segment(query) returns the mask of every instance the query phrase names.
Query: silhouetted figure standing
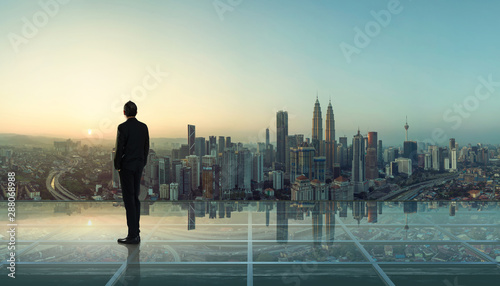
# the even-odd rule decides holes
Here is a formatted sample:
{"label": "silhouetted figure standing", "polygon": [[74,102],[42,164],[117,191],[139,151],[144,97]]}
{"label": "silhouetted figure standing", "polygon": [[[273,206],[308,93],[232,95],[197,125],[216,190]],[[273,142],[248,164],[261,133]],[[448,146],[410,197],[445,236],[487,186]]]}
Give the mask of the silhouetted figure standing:
{"label": "silhouetted figure standing", "polygon": [[118,243],[135,244],[140,242],[139,230],[140,210],[140,203],[139,199],[140,189],[140,183],[143,169],[147,162],[147,158],[149,150],[149,135],[147,125],[138,121],[135,117],[137,113],[137,107],[133,102],[129,101],[124,106],[124,114],[128,120],[118,126],[116,145],[115,150],[114,167],[118,170],[122,189],[124,205],[125,205],[128,230],[128,234],[126,238],[118,239]]}

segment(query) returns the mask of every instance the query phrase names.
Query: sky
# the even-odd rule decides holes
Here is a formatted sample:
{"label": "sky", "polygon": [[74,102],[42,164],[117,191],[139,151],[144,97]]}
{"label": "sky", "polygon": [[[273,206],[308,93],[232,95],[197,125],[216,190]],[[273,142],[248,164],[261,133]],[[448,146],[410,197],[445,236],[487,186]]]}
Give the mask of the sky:
{"label": "sky", "polygon": [[2,107],[0,133],[58,136],[66,138],[115,138],[117,125],[124,121],[122,105],[132,99],[138,106],[138,119],[148,124],[151,137],[187,137],[187,124],[196,124],[196,136],[231,136],[233,142],[265,142],[265,129],[269,127],[274,142],[277,110],[287,110],[289,115],[289,134],[311,136],[313,108],[317,96],[320,102],[324,120],[330,99],[335,113],[336,136],[352,137],[359,128],[362,134],[375,130],[386,145],[403,144],[405,116],[409,124],[409,139],[447,145],[448,138],[454,137],[460,145],[477,142],[500,144],[500,134],[497,130],[500,99],[500,66],[497,61],[500,38],[498,34],[500,1],[369,1],[226,0],[130,1],[80,1],[76,0],[4,1],[0,3],[0,92]]}

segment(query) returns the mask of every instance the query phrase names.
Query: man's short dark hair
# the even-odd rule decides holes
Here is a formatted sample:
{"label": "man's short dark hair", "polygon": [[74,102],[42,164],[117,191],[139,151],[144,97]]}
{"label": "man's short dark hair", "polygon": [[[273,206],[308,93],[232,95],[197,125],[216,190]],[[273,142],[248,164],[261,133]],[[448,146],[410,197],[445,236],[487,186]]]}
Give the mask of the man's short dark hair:
{"label": "man's short dark hair", "polygon": [[124,106],[124,111],[126,116],[136,116],[137,112],[137,108],[136,104],[131,101],[128,101]]}

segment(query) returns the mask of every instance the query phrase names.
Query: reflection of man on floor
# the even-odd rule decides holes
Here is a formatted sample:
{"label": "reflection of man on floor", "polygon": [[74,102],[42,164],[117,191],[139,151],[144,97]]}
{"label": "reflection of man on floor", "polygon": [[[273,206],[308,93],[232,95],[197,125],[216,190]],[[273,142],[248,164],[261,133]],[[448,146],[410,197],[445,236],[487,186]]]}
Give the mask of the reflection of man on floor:
{"label": "reflection of man on floor", "polygon": [[140,284],[141,277],[140,256],[140,249],[139,245],[135,245],[125,244],[128,250],[128,254],[127,258],[125,271],[120,280],[121,284],[119,285],[135,286]]}
{"label": "reflection of man on floor", "polygon": [[123,199],[126,211],[128,234],[126,238],[117,239],[119,243],[132,244],[136,244],[140,243],[139,229],[140,211],[140,203],[139,199],[140,189],[140,182],[143,169],[147,162],[147,158],[149,150],[149,135],[147,125],[138,121],[135,117],[137,113],[137,107],[133,102],[129,101],[124,105],[124,114],[128,120],[118,126],[116,145],[115,150],[114,167],[118,170],[122,189]]}

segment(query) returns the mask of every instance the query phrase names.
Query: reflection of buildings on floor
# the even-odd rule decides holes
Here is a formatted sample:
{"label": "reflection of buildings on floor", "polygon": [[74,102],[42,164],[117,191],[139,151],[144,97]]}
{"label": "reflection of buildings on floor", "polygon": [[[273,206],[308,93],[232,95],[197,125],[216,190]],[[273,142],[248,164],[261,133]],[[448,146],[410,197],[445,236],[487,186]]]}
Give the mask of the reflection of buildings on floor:
{"label": "reflection of buildings on floor", "polygon": [[321,205],[323,205],[319,202],[315,202],[312,211],[312,222],[313,236],[314,246],[319,246],[321,245],[322,237],[323,215],[321,208]]}
{"label": "reflection of buildings on floor", "polygon": [[276,202],[277,206],[276,217],[277,217],[276,222],[277,231],[276,232],[276,240],[280,243],[286,243],[288,240],[288,222],[287,209],[288,203],[284,201],[278,201],[277,204]]}
{"label": "reflection of buildings on floor", "polygon": [[323,202],[325,205],[325,225],[326,237],[325,239],[328,245],[332,245],[334,240],[335,234],[335,215],[336,211],[335,206],[335,202],[331,201],[332,202]]}
{"label": "reflection of buildings on floor", "polygon": [[[57,280],[60,285],[160,285],[166,281],[173,285],[234,285],[244,283],[248,285],[283,285],[298,278],[302,285],[322,285],[334,281],[340,285],[437,285],[454,275],[459,277],[460,285],[496,285],[500,276],[500,232],[498,226],[500,219],[500,204],[496,202],[393,202],[357,201],[237,201],[142,202],[144,212],[141,218],[141,245],[121,245],[116,243],[117,235],[126,231],[125,211],[122,205],[104,202],[16,202],[16,257],[20,260],[18,281],[20,285],[51,285]],[[0,272],[7,267],[7,234],[0,232]],[[0,223],[6,224],[6,202],[0,202]],[[8,284],[3,274],[0,278],[0,285]]]}

